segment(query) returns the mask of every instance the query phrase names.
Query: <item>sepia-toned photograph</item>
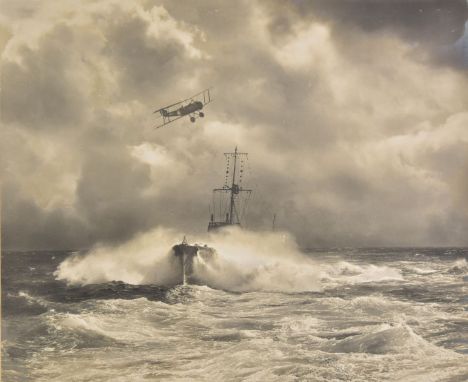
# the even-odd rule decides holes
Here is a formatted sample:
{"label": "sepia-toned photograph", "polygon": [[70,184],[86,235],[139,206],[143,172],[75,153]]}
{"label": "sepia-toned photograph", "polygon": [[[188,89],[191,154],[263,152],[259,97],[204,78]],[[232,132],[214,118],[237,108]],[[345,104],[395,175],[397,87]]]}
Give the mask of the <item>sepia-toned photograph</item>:
{"label": "sepia-toned photograph", "polygon": [[0,0],[1,382],[243,382],[468,382],[468,0]]}

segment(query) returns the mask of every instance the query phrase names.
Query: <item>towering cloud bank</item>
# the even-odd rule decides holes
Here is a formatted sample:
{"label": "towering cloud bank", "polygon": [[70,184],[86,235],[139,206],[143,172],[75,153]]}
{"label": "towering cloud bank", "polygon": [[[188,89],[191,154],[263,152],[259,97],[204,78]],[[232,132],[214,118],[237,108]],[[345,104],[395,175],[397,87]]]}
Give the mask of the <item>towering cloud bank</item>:
{"label": "towering cloud bank", "polygon": [[[98,242],[117,243],[159,225],[192,233],[205,231],[211,190],[223,177],[223,153],[237,145],[251,154],[251,183],[256,189],[256,200],[251,203],[248,225],[257,229],[269,227],[273,210],[281,227],[297,236],[301,246],[328,245],[466,245],[468,224],[468,110],[468,82],[458,54],[466,15],[464,2],[403,1],[295,2],[255,1],[235,2],[198,1],[196,6],[188,2],[158,1],[40,2],[4,1],[0,31],[4,45],[2,56],[2,246],[10,248],[85,248]],[[215,98],[204,120],[195,125],[182,120],[169,129],[153,130],[152,110],[213,85]]]}

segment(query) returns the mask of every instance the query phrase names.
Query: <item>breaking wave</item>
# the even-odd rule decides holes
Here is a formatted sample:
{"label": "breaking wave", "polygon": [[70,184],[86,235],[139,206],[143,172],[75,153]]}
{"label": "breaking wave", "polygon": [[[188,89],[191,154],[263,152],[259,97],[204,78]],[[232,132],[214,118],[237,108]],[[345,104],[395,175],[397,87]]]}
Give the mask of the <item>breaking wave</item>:
{"label": "breaking wave", "polygon": [[375,282],[389,280],[403,280],[401,273],[398,269],[392,268],[388,266],[379,266],[371,264],[365,265],[359,265],[350,263],[345,261],[342,261],[336,264],[326,266],[326,273],[331,280],[349,283],[356,283]]}
{"label": "breaking wave", "polygon": [[85,254],[74,254],[61,263],[55,273],[57,279],[66,281],[71,284],[85,285],[95,283],[102,283],[112,281],[122,281],[129,284],[155,284],[164,285],[176,279],[176,270],[172,265],[169,252],[171,247],[180,240],[180,235],[173,231],[164,229],[157,229],[149,233],[142,235],[119,246],[98,246]]}
{"label": "breaking wave", "polygon": [[335,341],[322,346],[322,350],[329,352],[344,353],[390,354],[408,353],[425,355],[441,353],[441,349],[431,344],[418,335],[407,325],[398,325],[382,324],[376,329],[367,333],[358,334],[341,340]]}
{"label": "breaking wave", "polygon": [[[388,280],[401,280],[402,276],[398,270],[385,266],[367,265],[361,266],[343,261],[332,265],[320,261],[301,252],[293,238],[285,233],[261,232],[252,232],[231,228],[201,237],[203,243],[216,250],[217,255],[210,258],[199,256],[195,259],[193,266],[194,275],[203,283],[213,288],[234,291],[278,291],[283,292],[316,291],[322,290],[327,283],[361,283]],[[64,280],[71,284],[85,284],[118,281],[134,284],[174,285],[179,278],[179,269],[171,252],[172,246],[180,241],[181,235],[175,231],[159,228],[117,247],[98,246],[85,255],[76,254],[62,262],[55,273],[57,279]]]}
{"label": "breaking wave", "polygon": [[450,273],[460,274],[468,272],[468,263],[466,259],[465,258],[461,258],[454,261],[454,262],[450,267],[448,271]]}

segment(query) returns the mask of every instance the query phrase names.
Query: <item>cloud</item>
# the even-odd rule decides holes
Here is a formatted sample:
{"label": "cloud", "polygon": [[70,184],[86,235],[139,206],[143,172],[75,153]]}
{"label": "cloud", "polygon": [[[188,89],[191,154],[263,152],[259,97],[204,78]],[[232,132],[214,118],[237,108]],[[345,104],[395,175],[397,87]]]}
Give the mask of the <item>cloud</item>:
{"label": "cloud", "polygon": [[[10,34],[2,58],[3,78],[2,117],[3,246],[13,248],[82,248],[98,243],[119,243],[159,225],[195,234],[206,231],[210,190],[224,181],[224,153],[237,146],[250,154],[250,183],[256,190],[246,222],[253,229],[268,229],[275,212],[278,226],[296,235],[302,245],[466,245],[468,184],[463,180],[468,167],[466,126],[468,93],[466,72],[432,59],[435,44],[417,32],[424,23],[400,2],[367,2],[363,12],[363,2],[297,2],[285,5],[275,2],[222,3],[203,0],[194,6],[183,2],[130,1],[120,2],[110,0],[98,3],[48,2],[41,7],[8,1],[2,23]],[[153,130],[155,109],[188,96],[214,84],[214,102],[207,107],[206,118],[193,125],[184,118],[164,129]],[[459,26],[451,6],[442,6],[443,21],[434,24],[435,30]]]}
{"label": "cloud", "polygon": [[311,22],[317,21],[332,25],[335,38],[347,41],[348,37],[355,31],[361,31],[368,34],[389,35],[397,36],[412,45],[418,57],[455,67],[463,67],[463,54],[458,47],[453,44],[463,35],[468,14],[466,0],[418,0],[414,1],[394,0],[313,0],[310,1],[297,1],[286,4],[274,1],[269,3],[272,7],[272,20],[269,27],[271,33],[280,37],[290,32],[298,17]]}
{"label": "cloud", "polygon": [[[310,1],[296,1],[291,4],[295,12],[299,12],[307,17],[328,21],[341,26],[345,29],[357,27],[367,32],[383,31],[395,33],[405,38],[416,42],[431,43],[445,43],[454,42],[462,34],[467,14],[467,5],[465,0],[417,0],[413,1],[395,0],[314,0]],[[436,29],[437,33],[433,34]]]}

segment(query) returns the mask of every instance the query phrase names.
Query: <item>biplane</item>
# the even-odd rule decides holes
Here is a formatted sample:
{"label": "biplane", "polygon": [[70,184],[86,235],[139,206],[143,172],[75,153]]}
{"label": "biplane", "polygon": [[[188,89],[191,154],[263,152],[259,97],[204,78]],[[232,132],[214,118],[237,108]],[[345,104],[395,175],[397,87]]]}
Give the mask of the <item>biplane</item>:
{"label": "biplane", "polygon": [[212,101],[210,93],[210,87],[191,97],[173,104],[154,111],[153,113],[160,113],[160,119],[162,116],[162,123],[155,127],[160,128],[185,116],[189,116],[192,123],[195,122],[197,117],[203,118],[205,114],[202,111],[203,107]]}

